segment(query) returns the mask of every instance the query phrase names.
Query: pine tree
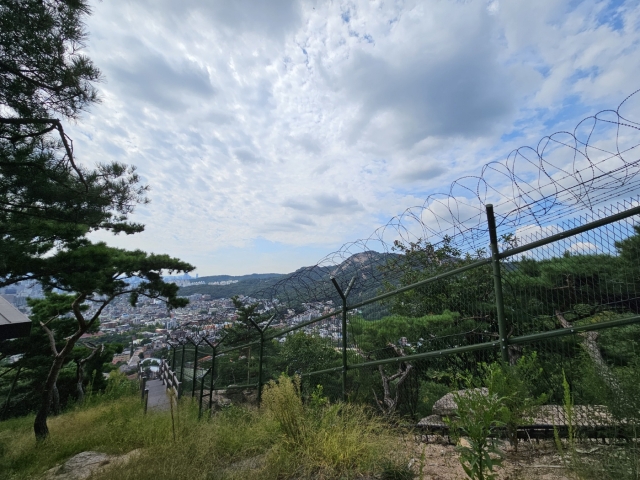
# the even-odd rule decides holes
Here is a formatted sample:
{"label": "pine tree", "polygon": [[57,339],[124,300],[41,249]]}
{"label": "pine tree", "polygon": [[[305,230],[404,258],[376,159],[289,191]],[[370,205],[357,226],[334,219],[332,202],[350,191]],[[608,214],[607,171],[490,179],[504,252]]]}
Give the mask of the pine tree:
{"label": "pine tree", "polygon": [[0,0],[0,286],[37,276],[44,267],[43,259],[53,251],[65,246],[86,242],[83,238],[86,233],[99,229],[130,233],[140,232],[144,226],[126,221],[136,205],[145,202],[146,187],[140,184],[134,168],[116,162],[89,168],[80,164],[74,156],[72,140],[65,134],[64,121],[79,119],[80,113],[99,100],[93,83],[100,79],[100,72],[88,58],[80,53],[86,39],[83,19],[90,11],[85,0]]}

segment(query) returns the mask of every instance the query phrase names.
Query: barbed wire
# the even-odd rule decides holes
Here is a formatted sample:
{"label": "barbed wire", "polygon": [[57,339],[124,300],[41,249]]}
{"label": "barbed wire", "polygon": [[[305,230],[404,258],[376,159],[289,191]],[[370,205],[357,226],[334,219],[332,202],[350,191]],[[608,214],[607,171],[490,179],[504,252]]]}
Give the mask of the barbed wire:
{"label": "barbed wire", "polygon": [[480,174],[464,176],[452,182],[447,192],[430,194],[421,205],[410,207],[374,231],[369,237],[346,243],[340,249],[325,256],[316,265],[302,268],[271,286],[252,295],[259,299],[277,300],[280,306],[286,308],[305,303],[333,301],[339,305],[340,298],[331,281],[333,276],[344,290],[352,277],[356,278],[349,302],[361,301],[398,282],[400,273],[397,269],[385,268],[392,261],[399,258],[403,249],[413,245],[442,245],[443,240],[463,254],[481,255],[488,244],[488,232],[485,215],[486,204],[493,203],[500,234],[509,233],[523,239],[533,233],[539,238],[553,231],[545,228],[578,213],[589,212],[596,216],[602,213],[597,209],[609,200],[625,198],[640,191],[640,124],[622,113],[633,101],[640,101],[640,89],[624,99],[615,110],[603,110],[580,121],[572,131],[559,131],[542,138],[535,147],[523,146],[512,151],[504,160],[490,162],[482,166]]}

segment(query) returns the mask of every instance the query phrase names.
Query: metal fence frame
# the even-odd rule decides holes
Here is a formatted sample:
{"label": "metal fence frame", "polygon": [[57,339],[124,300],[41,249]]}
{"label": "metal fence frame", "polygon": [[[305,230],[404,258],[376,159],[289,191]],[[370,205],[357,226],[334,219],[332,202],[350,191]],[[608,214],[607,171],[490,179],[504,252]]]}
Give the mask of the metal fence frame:
{"label": "metal fence frame", "polygon": [[[501,273],[501,261],[519,254],[640,214],[640,205],[620,212],[515,248],[499,251],[496,223],[492,204],[487,204],[486,210],[490,244],[490,257],[474,261],[468,264],[357,303],[348,304],[348,296],[355,281],[353,277],[344,292],[334,277],[330,279],[342,300],[342,308],[290,327],[266,333],[275,316],[271,317],[266,326],[261,327],[252,321],[254,327],[260,336],[259,340],[240,345],[233,345],[223,348],[224,337],[215,343],[205,338],[198,339],[188,338],[179,344],[171,344],[171,368],[163,362],[172,388],[176,388],[178,396],[184,396],[182,388],[184,382],[186,346],[189,342],[195,349],[191,391],[191,397],[195,399],[198,380],[200,384],[199,399],[200,413],[203,408],[205,377],[209,375],[209,407],[211,410],[215,381],[214,377],[216,357],[259,344],[258,376],[257,382],[240,385],[230,385],[224,388],[258,388],[258,405],[262,396],[263,380],[263,352],[265,343],[326,319],[335,318],[340,315],[342,328],[341,349],[342,365],[304,373],[305,377],[335,372],[340,372],[342,377],[342,399],[347,401],[347,371],[356,369],[482,350],[499,349],[503,360],[508,361],[508,345],[524,345],[552,338],[640,323],[640,315],[597,323],[530,334],[509,337],[506,328]],[[485,265],[491,265],[499,332],[498,340],[469,345],[353,364],[349,364],[347,352],[347,335],[348,313],[364,306],[387,299],[422,286],[448,278]],[[198,350],[204,343],[211,349],[212,366],[197,379]],[[179,355],[179,364],[175,364]]]}

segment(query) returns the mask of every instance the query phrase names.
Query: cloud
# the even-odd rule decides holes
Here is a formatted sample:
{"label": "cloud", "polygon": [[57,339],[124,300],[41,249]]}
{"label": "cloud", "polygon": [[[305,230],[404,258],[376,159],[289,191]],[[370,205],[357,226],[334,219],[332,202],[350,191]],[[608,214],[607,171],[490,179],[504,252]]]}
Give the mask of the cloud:
{"label": "cloud", "polygon": [[252,151],[247,148],[239,148],[234,151],[234,156],[241,162],[247,164],[257,163],[261,161]]}
{"label": "cloud", "polygon": [[294,210],[298,210],[316,215],[347,214],[364,210],[361,204],[354,198],[350,196],[343,198],[339,196],[333,196],[325,194],[319,194],[310,199],[289,199],[283,202],[283,206]]}
{"label": "cloud", "polygon": [[574,254],[583,255],[592,254],[596,254],[599,250],[596,245],[590,242],[576,242],[569,247],[569,251]]}
{"label": "cloud", "polygon": [[[437,192],[448,192],[450,182],[459,176],[476,176],[486,161],[501,160],[514,148],[559,129],[571,129],[582,116],[616,104],[636,87],[640,72],[640,11],[631,0],[620,2],[592,0],[571,5],[548,0],[533,2],[371,2],[367,0],[254,2],[249,0],[200,2],[144,1],[119,4],[98,1],[86,23],[89,33],[87,54],[104,73],[105,82],[99,85],[102,101],[69,129],[79,162],[118,161],[137,165],[140,174],[151,186],[151,204],[137,209],[148,230],[139,236],[108,238],[117,245],[169,253],[187,260],[208,258],[209,273],[217,273],[215,262],[230,268],[223,251],[262,248],[255,238],[286,246],[273,255],[295,270],[286,248],[313,244],[306,252],[331,251],[344,242],[367,236],[387,219]],[[451,224],[451,216],[477,221],[473,197],[477,192],[488,202],[512,194],[505,176],[497,170],[487,171],[497,190],[478,191],[472,177],[455,189],[456,205],[434,204],[435,216],[422,219],[433,229]],[[560,168],[548,170],[556,179],[573,168],[573,157],[559,151],[553,157]],[[516,169],[524,181],[536,186],[536,169],[520,158]],[[236,274],[251,270],[250,255],[238,255]],[[608,132],[599,130],[598,148],[609,145]],[[616,140],[627,149],[636,139],[622,136]],[[634,120],[635,105],[629,104],[626,114]],[[615,166],[618,159],[603,160],[603,166]]]}
{"label": "cloud", "polygon": [[447,170],[444,166],[435,164],[437,165],[413,165],[406,169],[396,175],[396,178],[402,182],[412,183],[417,182],[421,182],[433,180],[446,173]]}
{"label": "cloud", "polygon": [[[378,135],[382,129],[396,137],[399,145],[406,148],[429,136],[476,136],[489,133],[510,114],[514,113],[515,90],[509,68],[498,61],[498,44],[491,39],[499,32],[496,19],[489,14],[479,1],[468,4],[454,4],[434,3],[427,9],[401,17],[388,39],[373,46],[365,45],[355,48],[342,70],[338,80],[350,98],[356,99],[358,103],[357,119],[351,132],[351,140],[356,141],[370,129]],[[439,21],[446,15],[447,22]]]}
{"label": "cloud", "polygon": [[184,109],[188,104],[209,99],[216,93],[210,82],[207,70],[196,63],[185,59],[175,60],[173,64],[160,54],[143,46],[139,39],[129,38],[124,41],[130,49],[125,55],[112,58],[110,62],[105,65],[109,73],[109,83],[125,95],[134,97],[138,101],[142,101],[152,105],[157,105],[169,110]]}

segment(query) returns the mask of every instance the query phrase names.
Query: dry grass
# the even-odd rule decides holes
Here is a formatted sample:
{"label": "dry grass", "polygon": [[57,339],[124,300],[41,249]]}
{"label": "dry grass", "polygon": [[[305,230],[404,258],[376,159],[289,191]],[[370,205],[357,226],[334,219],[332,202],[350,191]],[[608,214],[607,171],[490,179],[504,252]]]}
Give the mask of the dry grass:
{"label": "dry grass", "polygon": [[262,410],[233,407],[198,421],[196,406],[186,399],[180,403],[176,417],[176,442],[173,441],[170,412],[151,412],[144,417],[137,396],[105,402],[92,407],[70,412],[49,420],[51,436],[44,444],[36,445],[32,429],[33,416],[0,423],[0,470],[2,478],[16,479],[33,478],[50,468],[83,451],[93,450],[113,454],[121,454],[138,448],[142,450],[136,460],[124,465],[117,465],[95,477],[100,479],[127,480],[156,480],[169,478],[212,479],[352,478],[379,473],[391,465],[407,464],[406,459],[395,460],[399,455],[394,451],[397,443],[378,420],[363,407],[338,405],[309,408],[300,403],[291,379],[285,379],[265,389],[265,406]]}

